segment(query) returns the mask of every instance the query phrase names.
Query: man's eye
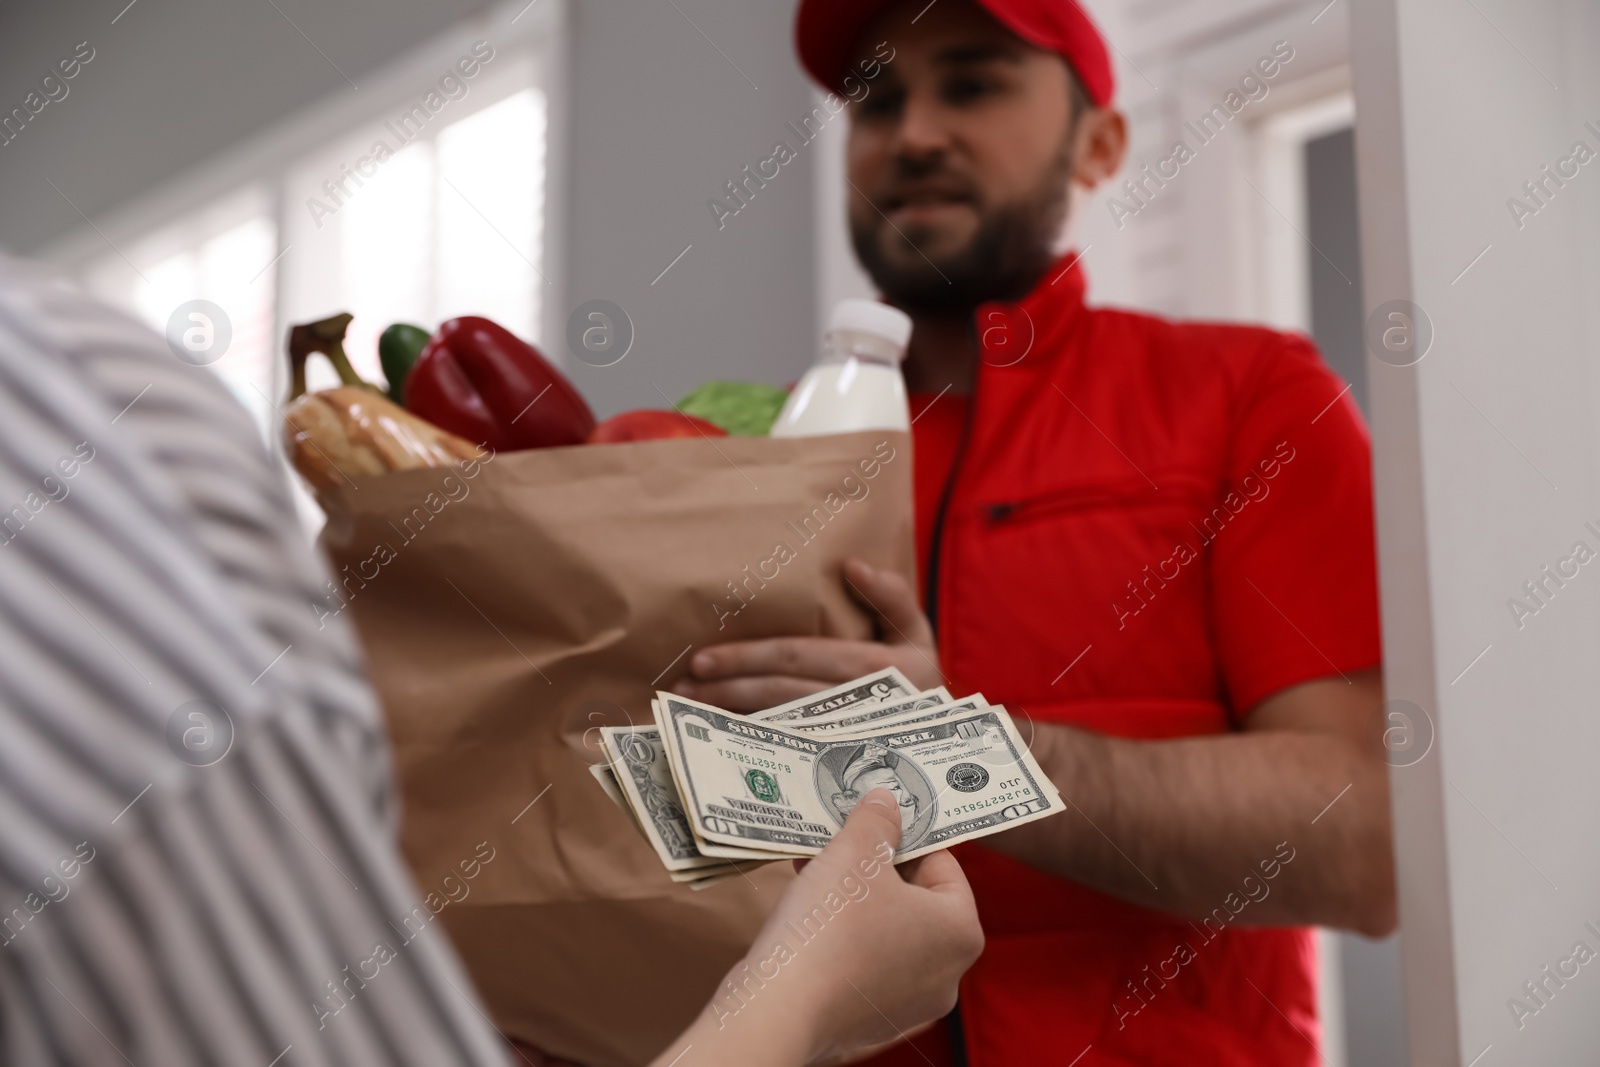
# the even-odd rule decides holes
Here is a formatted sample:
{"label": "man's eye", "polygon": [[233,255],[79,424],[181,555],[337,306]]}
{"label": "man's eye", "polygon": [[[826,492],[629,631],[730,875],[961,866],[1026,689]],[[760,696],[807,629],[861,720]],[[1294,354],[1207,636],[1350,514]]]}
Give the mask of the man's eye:
{"label": "man's eye", "polygon": [[899,113],[904,103],[904,90],[896,88],[881,88],[871,93],[855,105],[859,114],[879,118],[892,116]]}
{"label": "man's eye", "polygon": [[946,101],[953,104],[962,104],[971,102],[993,94],[999,87],[990,80],[973,77],[964,77],[950,80],[943,85],[942,94]]}

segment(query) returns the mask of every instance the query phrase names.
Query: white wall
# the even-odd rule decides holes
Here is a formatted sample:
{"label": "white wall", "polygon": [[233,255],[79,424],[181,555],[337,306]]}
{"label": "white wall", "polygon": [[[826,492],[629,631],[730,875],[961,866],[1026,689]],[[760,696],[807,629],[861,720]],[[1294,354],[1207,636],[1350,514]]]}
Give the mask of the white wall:
{"label": "white wall", "polygon": [[[1600,1046],[1600,963],[1582,967],[1540,1005],[1522,987],[1572,954],[1578,941],[1599,953],[1600,859],[1600,779],[1593,770],[1599,739],[1600,570],[1586,566],[1520,627],[1507,604],[1581,540],[1600,550],[1586,523],[1600,516],[1594,459],[1600,416],[1594,371],[1600,288],[1600,162],[1591,162],[1520,229],[1506,203],[1580,140],[1600,151],[1600,83],[1600,8],[1583,0],[1355,0],[1354,43],[1366,306],[1407,299],[1424,308],[1436,334],[1432,349],[1413,367],[1368,360],[1376,439],[1380,554],[1389,695],[1417,703],[1438,732],[1431,753],[1392,773],[1413,1065],[1594,1063]],[[1513,997],[1539,1010],[1518,1023]]]}
{"label": "white wall", "polygon": [[[599,410],[662,406],[709,377],[787,383],[808,366],[815,347],[811,154],[785,126],[810,113],[811,95],[790,50],[793,2],[750,4],[729,0],[683,0],[646,4],[617,0],[579,0],[574,6],[571,87],[569,302],[610,299],[630,314],[636,330],[634,349],[622,362],[610,368],[573,367],[574,381]],[[801,154],[719,230],[707,202],[744,168],[768,158],[781,139]],[[657,281],[652,282],[687,246],[690,250]]]}

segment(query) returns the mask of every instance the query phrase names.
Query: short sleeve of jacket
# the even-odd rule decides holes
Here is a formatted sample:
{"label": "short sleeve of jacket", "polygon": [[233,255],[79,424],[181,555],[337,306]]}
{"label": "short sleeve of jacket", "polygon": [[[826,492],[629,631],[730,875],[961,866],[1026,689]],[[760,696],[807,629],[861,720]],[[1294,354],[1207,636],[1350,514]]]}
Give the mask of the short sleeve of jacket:
{"label": "short sleeve of jacket", "polygon": [[1241,715],[1280,690],[1311,680],[1375,666],[1381,657],[1369,438],[1362,417],[1344,383],[1325,366],[1312,345],[1302,337],[1274,335],[1242,383],[1224,472],[1223,511],[1215,516],[1212,554],[1215,625],[1224,679],[1231,702]]}

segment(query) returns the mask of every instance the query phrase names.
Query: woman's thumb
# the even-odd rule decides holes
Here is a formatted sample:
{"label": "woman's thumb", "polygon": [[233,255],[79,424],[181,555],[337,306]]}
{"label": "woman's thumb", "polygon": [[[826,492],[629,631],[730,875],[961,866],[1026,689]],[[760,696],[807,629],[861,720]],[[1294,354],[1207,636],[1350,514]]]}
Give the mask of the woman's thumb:
{"label": "woman's thumb", "polygon": [[880,787],[872,790],[858,801],[842,828],[834,837],[828,852],[838,850],[846,863],[853,863],[856,858],[887,851],[891,853],[898,848],[902,831],[902,819],[899,807],[888,790]]}

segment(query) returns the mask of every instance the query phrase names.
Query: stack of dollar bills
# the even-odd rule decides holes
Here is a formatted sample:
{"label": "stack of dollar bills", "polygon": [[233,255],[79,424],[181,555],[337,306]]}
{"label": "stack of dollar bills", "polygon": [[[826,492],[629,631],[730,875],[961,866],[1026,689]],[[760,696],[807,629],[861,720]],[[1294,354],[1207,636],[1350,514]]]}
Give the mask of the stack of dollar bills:
{"label": "stack of dollar bills", "polygon": [[918,692],[899,670],[889,668],[793,702],[743,716],[662,691],[652,703],[654,724],[601,728],[606,761],[590,769],[609,797],[628,814],[659,855],[673,880],[703,888],[765,862],[820,853],[860,798],[876,787],[888,788],[901,807],[902,833],[896,863],[1061,812],[1065,802],[1034,760],[1009,713],[976,695],[957,701],[943,687]]}

